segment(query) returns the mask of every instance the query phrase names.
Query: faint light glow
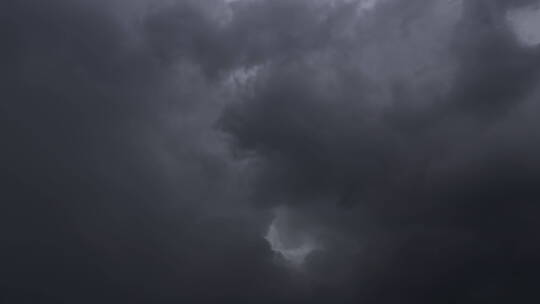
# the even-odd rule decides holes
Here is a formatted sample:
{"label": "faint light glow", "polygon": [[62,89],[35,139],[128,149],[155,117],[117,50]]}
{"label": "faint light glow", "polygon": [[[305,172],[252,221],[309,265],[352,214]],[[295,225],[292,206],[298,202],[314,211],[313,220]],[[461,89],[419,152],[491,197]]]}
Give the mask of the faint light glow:
{"label": "faint light glow", "polygon": [[379,0],[362,0],[364,1],[360,1],[359,8],[361,11],[370,10],[374,8]]}
{"label": "faint light glow", "polygon": [[269,227],[265,238],[268,242],[272,250],[293,266],[300,266],[304,263],[306,258],[313,252],[320,249],[320,247],[314,238],[305,232],[297,231],[291,227],[289,212],[286,208],[278,208],[275,217]]}
{"label": "faint light glow", "polygon": [[513,30],[519,41],[523,44],[527,46],[532,47],[540,45],[540,7],[526,7],[512,10],[507,13],[506,17]]}
{"label": "faint light glow", "polygon": [[242,67],[232,70],[228,76],[225,81],[228,85],[238,87],[244,86],[249,83],[254,81],[259,73],[263,67],[263,65],[256,65],[249,67]]}

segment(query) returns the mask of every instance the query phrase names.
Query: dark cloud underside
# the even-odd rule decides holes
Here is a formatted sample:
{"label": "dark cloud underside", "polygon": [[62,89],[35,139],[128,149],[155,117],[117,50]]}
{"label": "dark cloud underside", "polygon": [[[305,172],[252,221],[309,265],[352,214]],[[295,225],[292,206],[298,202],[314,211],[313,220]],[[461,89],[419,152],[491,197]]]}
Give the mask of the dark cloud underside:
{"label": "dark cloud underside", "polygon": [[[536,284],[539,268],[540,161],[539,106],[540,50],[520,42],[506,16],[511,9],[535,9],[537,1],[426,1],[378,0],[372,8],[367,1],[323,0],[190,0],[158,1],[8,0],[0,3],[0,136],[1,140],[0,303],[523,303],[538,303]],[[281,232],[280,247],[311,240],[315,245],[301,265],[292,265],[264,237],[271,225]]]}

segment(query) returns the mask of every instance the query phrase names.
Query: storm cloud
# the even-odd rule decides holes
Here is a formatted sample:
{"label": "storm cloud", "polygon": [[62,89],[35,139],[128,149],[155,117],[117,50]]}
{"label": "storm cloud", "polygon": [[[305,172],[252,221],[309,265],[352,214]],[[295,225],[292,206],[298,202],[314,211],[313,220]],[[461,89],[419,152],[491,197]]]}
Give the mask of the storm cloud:
{"label": "storm cloud", "polygon": [[135,0],[92,1],[74,0],[7,0],[0,3],[0,111],[2,206],[0,218],[0,299],[7,303],[476,303],[537,302],[536,281],[540,268],[539,210],[540,152],[540,46],[535,40],[539,1],[448,0]]}

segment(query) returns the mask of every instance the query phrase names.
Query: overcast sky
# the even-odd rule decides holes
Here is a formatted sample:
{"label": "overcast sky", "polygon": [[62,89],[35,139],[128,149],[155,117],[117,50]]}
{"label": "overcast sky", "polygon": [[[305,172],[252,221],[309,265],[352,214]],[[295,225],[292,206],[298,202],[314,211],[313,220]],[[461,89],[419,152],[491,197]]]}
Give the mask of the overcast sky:
{"label": "overcast sky", "polygon": [[0,0],[0,187],[0,302],[8,304],[183,303],[361,303],[365,304],[480,303],[539,303],[540,245],[540,2],[533,0]]}

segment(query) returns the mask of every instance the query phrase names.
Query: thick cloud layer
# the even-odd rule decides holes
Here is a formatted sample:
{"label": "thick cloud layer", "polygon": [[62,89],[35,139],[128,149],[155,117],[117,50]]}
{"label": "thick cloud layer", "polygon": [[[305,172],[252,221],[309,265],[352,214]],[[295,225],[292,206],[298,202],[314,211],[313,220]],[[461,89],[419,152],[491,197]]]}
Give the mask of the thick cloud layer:
{"label": "thick cloud layer", "polygon": [[540,165],[539,103],[540,51],[537,45],[523,43],[512,12],[523,10],[534,17],[537,1],[355,0],[159,0],[67,1],[8,0],[1,3],[0,98],[2,149],[2,210],[0,218],[0,299],[7,303],[474,303],[538,302],[535,283],[540,270],[538,230]]}

